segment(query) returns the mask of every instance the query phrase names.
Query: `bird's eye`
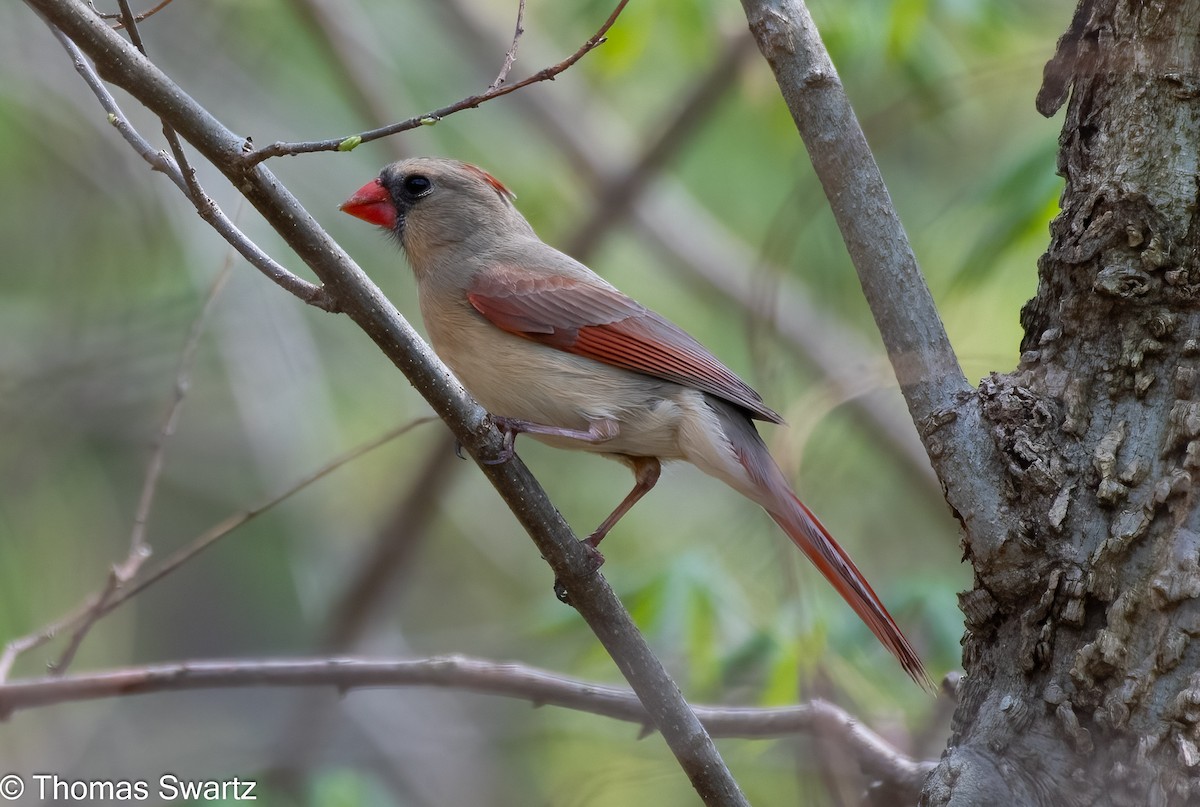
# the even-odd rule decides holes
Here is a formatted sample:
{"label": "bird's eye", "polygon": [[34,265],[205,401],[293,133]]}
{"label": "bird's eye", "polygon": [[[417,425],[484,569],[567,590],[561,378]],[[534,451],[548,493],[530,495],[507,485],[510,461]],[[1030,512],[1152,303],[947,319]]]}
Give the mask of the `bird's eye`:
{"label": "bird's eye", "polygon": [[418,197],[425,195],[432,189],[432,183],[426,176],[415,174],[405,178],[402,183],[404,191],[411,196]]}

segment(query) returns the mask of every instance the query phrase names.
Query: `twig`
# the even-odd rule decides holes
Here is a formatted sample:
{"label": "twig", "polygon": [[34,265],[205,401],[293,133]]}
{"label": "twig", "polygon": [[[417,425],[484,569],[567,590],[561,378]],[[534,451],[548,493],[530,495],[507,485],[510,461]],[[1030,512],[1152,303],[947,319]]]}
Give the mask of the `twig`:
{"label": "twig", "polygon": [[619,0],[615,9],[597,31],[571,55],[558,63],[545,68],[518,82],[498,87],[489,87],[485,92],[465,98],[455,103],[397,123],[357,134],[332,139],[291,143],[277,142],[244,155],[244,167],[248,169],[269,158],[324,151],[338,151],[352,149],[358,145],[422,126],[436,123],[450,115],[485,103],[530,85],[555,78],[605,41],[605,36],[629,1]]}
{"label": "twig", "polygon": [[284,491],[251,508],[228,517],[171,555],[160,565],[130,586],[120,592],[105,609],[106,613],[165,577],[239,527],[268,511],[334,471],[419,426],[435,421],[431,416],[414,419],[344,453],[303,478]]}
{"label": "twig", "polygon": [[830,203],[913,420],[951,503],[982,555],[997,549],[1007,532],[998,474],[1004,466],[982,421],[978,403],[963,374],[864,135],[817,30],[802,0],[742,0],[749,25],[774,73]]}
{"label": "twig", "polygon": [[110,570],[103,588],[75,629],[66,647],[51,668],[53,674],[60,675],[66,672],[87,634],[101,616],[114,594],[131,581],[151,554],[151,549],[145,538],[147,522],[165,462],[167,446],[175,431],[179,415],[188,390],[194,358],[210,312],[231,273],[233,260],[227,258],[207,294],[199,312],[192,323],[180,357],[176,373],[173,396],[166,415],[154,441],[132,527],[129,549],[125,560],[113,566]]}
{"label": "twig", "polygon": [[[126,26],[124,21],[125,11],[123,8],[118,13],[107,13],[101,12],[96,8],[94,0],[88,0],[88,5],[99,18],[106,20],[119,20],[113,26],[113,30],[123,30]],[[162,0],[158,4],[147,11],[133,17],[135,22],[140,22],[154,15],[172,2],[172,0]]]}
{"label": "twig", "polygon": [[239,527],[287,500],[292,496],[346,464],[421,425],[432,421],[431,416],[410,421],[335,458],[280,493],[251,508],[229,516],[182,547],[147,574],[119,588],[111,588],[107,583],[104,589],[91,595],[64,616],[36,632],[11,640],[0,655],[0,682],[4,681],[18,656],[52,640],[65,631],[96,621],[158,581],[164,578]]}
{"label": "twig", "polygon": [[269,279],[305,303],[330,312],[338,312],[336,303],[325,290],[296,276],[269,256],[243,233],[224,213],[215,202],[201,191],[198,203],[188,182],[174,161],[163,152],[154,148],[133,127],[103,83],[93,67],[72,40],[54,26],[50,26],[53,34],[70,56],[76,70],[97,98],[112,124],[127,142],[153,169],[166,175],[194,204],[199,215],[211,226],[253,266]]}
{"label": "twig", "polygon": [[[159,12],[174,0],[162,0],[159,3],[143,13],[137,15],[132,18],[135,23],[139,23]],[[126,23],[122,21],[114,25],[114,30],[121,30],[126,28]],[[103,17],[108,18],[116,15],[100,15]],[[122,15],[124,15],[124,9],[122,9]]]}
{"label": "twig", "polygon": [[523,20],[525,10],[526,0],[519,0],[515,31],[511,45],[505,55],[504,61],[498,75],[489,87],[489,91],[495,91],[504,83],[515,61],[519,40],[524,33]]}

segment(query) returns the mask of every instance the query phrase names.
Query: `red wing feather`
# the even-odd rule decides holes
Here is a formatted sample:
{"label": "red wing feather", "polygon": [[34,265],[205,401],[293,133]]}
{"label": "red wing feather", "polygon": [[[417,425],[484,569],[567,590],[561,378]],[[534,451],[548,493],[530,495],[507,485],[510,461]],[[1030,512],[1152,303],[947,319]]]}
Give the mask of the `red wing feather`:
{"label": "red wing feather", "polygon": [[481,276],[467,295],[472,306],[498,328],[525,338],[614,366],[703,390],[738,406],[757,418],[781,424],[780,416],[764,405],[759,395],[685,331],[611,287],[562,275],[533,275],[507,267],[497,267]]}

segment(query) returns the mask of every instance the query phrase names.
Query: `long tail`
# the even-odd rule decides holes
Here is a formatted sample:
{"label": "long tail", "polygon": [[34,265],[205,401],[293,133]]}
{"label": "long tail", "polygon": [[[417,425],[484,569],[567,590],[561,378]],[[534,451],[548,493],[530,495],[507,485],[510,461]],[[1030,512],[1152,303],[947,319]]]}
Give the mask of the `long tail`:
{"label": "long tail", "polygon": [[761,505],[833,586],[919,686],[934,692],[934,687],[918,656],[859,569],[812,512],[796,496],[751,422],[740,409],[706,395],[708,410],[715,418],[728,443],[720,446],[710,439],[711,429],[696,430],[683,436],[688,459],[706,472],[718,477]]}
{"label": "long tail", "polygon": [[791,500],[783,503],[789,505],[783,513],[768,511],[772,517],[854,610],[879,640],[899,661],[902,667],[919,686],[932,691],[933,684],[925,670],[920,659],[859,569],[816,517],[791,491],[786,491]]}

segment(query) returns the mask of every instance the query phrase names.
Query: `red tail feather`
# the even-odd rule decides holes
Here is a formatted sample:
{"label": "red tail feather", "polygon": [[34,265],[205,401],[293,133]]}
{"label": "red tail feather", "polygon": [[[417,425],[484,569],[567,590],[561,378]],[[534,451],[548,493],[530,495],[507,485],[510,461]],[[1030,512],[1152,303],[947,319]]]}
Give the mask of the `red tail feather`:
{"label": "red tail feather", "polygon": [[771,513],[773,518],[855,611],[885,647],[897,658],[904,669],[917,684],[930,691],[934,691],[934,686],[918,656],[867,581],[846,552],[841,548],[817,518],[793,493],[790,502],[796,506],[783,514]]}

